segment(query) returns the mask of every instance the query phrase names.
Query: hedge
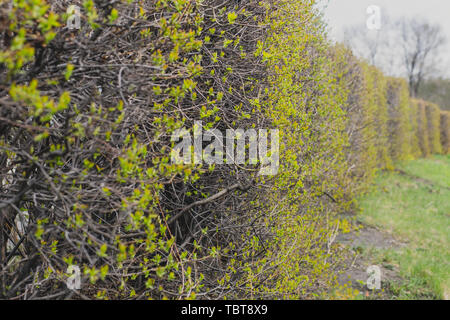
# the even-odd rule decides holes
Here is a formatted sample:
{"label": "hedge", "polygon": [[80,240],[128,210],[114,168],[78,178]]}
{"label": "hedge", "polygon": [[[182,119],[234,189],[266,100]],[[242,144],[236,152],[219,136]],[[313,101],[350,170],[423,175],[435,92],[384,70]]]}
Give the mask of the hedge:
{"label": "hedge", "polygon": [[388,97],[389,117],[388,124],[389,130],[390,152],[391,158],[395,160],[407,160],[413,158],[413,153],[411,139],[413,135],[410,113],[410,107],[409,92],[407,84],[403,79],[388,78],[388,89],[387,93]]}
{"label": "hedge", "polygon": [[410,142],[412,155],[414,159],[424,156],[421,149],[419,142],[421,137],[421,133],[419,131],[419,123],[420,121],[418,117],[419,115],[419,102],[414,99],[410,99],[409,104],[409,119],[412,131],[410,135]]}
{"label": "hedge", "polygon": [[442,150],[444,154],[450,154],[450,112],[448,111],[441,111],[440,114],[440,123],[441,133],[440,137],[441,139],[441,143],[443,150]]}
{"label": "hedge", "polygon": [[[448,142],[448,116],[442,116],[437,106],[409,98],[404,80],[387,78],[377,69],[358,59],[342,45],[330,45],[315,0],[211,1],[133,1],[86,0],[70,3],[82,7],[81,30],[67,29],[66,1],[20,0],[0,5],[4,23],[10,27],[1,31],[0,62],[0,266],[0,297],[10,299],[74,298],[79,299],[169,299],[350,298],[357,293],[337,282],[337,270],[344,260],[344,250],[334,242],[338,233],[349,231],[349,223],[339,215],[354,208],[357,197],[368,190],[378,170],[393,169],[395,161],[444,152]],[[279,168],[275,176],[257,175],[261,164],[179,164],[171,162],[172,134],[185,127],[192,134],[195,122],[202,120],[205,129],[278,129],[280,133]],[[81,271],[81,289],[71,291],[67,286],[77,268]]]}
{"label": "hedge", "polygon": [[417,120],[418,124],[417,136],[419,140],[419,144],[422,154],[422,156],[427,157],[430,155],[431,151],[430,147],[429,130],[428,119],[426,113],[426,103],[420,100],[416,102],[418,106]]}
{"label": "hedge", "polygon": [[428,128],[428,133],[430,149],[430,153],[435,154],[442,154],[442,148],[440,136],[440,110],[438,106],[432,103],[426,102],[425,106]]}

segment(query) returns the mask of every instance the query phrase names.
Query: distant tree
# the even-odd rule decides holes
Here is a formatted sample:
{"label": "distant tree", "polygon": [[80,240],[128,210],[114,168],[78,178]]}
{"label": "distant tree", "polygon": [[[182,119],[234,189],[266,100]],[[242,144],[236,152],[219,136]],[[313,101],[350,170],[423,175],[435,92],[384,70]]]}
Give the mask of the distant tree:
{"label": "distant tree", "polygon": [[[355,54],[364,56],[368,59],[371,64],[375,65],[376,59],[379,49],[379,41],[378,32],[376,32],[377,37],[367,37],[364,30],[356,26],[345,28],[344,35],[344,43],[352,48]],[[359,42],[358,46],[355,42]],[[364,53],[360,52],[363,50]],[[364,35],[362,34],[364,31]]]}
{"label": "distant tree", "polygon": [[422,99],[438,104],[441,108],[446,110],[450,110],[450,79],[436,78],[431,78],[423,81],[419,89],[417,96]]}
{"label": "distant tree", "polygon": [[[392,54],[392,49],[395,45],[396,41],[393,30],[395,30],[392,24],[394,24],[387,14],[383,14],[381,17],[381,22],[380,29],[368,29],[367,24],[360,24],[351,26],[347,26],[344,30],[344,37],[343,41],[346,46],[352,49],[352,50],[356,55],[365,59],[371,64],[381,69],[386,73],[393,76],[392,72],[397,69],[395,63],[395,55]],[[394,74],[398,76],[401,74]]]}
{"label": "distant tree", "polygon": [[344,43],[353,49],[354,53],[367,59],[371,64],[375,65],[377,64],[379,55],[381,50],[386,44],[386,38],[382,37],[382,33],[378,30],[368,30],[365,26],[361,25],[356,25],[345,28],[344,33]]}
{"label": "distant tree", "polygon": [[445,38],[442,33],[442,28],[438,25],[433,25],[425,21],[414,18],[412,19],[403,19],[397,22],[401,35],[399,39],[403,50],[403,60],[407,75],[411,96],[417,96],[421,84],[426,77],[432,75],[436,69],[436,61],[438,57],[440,47],[444,44]]}
{"label": "distant tree", "polygon": [[446,40],[443,34],[441,27],[418,18],[391,20],[384,16],[381,30],[370,30],[362,25],[351,26],[346,28],[344,34],[344,43],[352,49],[355,54],[369,61],[369,63],[378,67],[391,76],[402,76],[407,78],[411,96],[418,96],[419,89],[424,80],[429,78],[436,77],[439,71],[439,63],[440,49]]}

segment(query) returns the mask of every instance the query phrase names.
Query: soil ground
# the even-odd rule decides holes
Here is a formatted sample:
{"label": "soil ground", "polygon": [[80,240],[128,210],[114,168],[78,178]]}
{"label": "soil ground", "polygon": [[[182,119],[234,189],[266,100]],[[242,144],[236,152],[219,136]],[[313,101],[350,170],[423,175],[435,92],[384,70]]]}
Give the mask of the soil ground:
{"label": "soil ground", "polygon": [[[391,299],[390,286],[394,283],[400,283],[404,280],[400,277],[396,266],[389,264],[378,264],[374,262],[370,254],[366,253],[376,250],[396,249],[406,245],[389,234],[370,226],[360,225],[358,231],[353,232],[346,234],[342,234],[337,237],[336,241],[344,245],[351,250],[346,262],[347,269],[343,271],[339,278],[339,283],[344,284],[350,282],[351,287],[357,290],[367,299],[373,298],[378,299]],[[367,268],[372,265],[377,265],[381,271],[381,290],[369,290],[365,284],[369,276],[367,272]]]}

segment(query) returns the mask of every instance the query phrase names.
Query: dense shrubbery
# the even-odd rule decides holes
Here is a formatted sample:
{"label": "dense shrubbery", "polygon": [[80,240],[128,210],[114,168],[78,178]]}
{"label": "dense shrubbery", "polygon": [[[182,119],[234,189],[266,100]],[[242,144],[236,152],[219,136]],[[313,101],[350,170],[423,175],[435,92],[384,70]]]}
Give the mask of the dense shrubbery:
{"label": "dense shrubbery", "polygon": [[426,113],[428,129],[428,132],[430,151],[431,154],[438,154],[442,153],[442,147],[440,137],[440,110],[438,106],[432,103],[426,102],[425,109],[426,107]]}
{"label": "dense shrubbery", "polygon": [[[404,80],[385,78],[379,70],[356,59],[346,48],[328,45],[323,26],[312,0],[245,1],[223,0],[62,1],[16,0],[1,4],[0,57],[0,297],[7,298],[312,298],[326,295],[351,296],[353,292],[339,286],[333,271],[341,259],[341,248],[334,243],[335,235],[349,226],[336,215],[351,208],[356,197],[368,188],[377,170],[392,168],[394,161],[440,152],[448,136],[442,124],[448,122],[433,105],[409,99]],[[280,130],[280,167],[277,176],[258,176],[256,165],[178,165],[170,162],[171,134],[180,127],[192,128],[195,120],[202,120],[206,128],[276,128]],[[71,3],[83,7],[81,30],[64,29],[66,8]],[[79,266],[83,274],[81,290],[70,291],[66,286],[68,266]]]}
{"label": "dense shrubbery", "polygon": [[441,137],[442,150],[444,154],[450,154],[450,112],[448,111],[441,111],[440,116],[440,127],[441,133],[440,137]]}
{"label": "dense shrubbery", "polygon": [[430,150],[429,129],[427,116],[426,109],[426,105],[424,101],[418,100],[413,100],[411,105],[417,105],[417,120],[418,126],[417,135],[419,142],[419,146],[421,151],[421,155],[425,157],[430,156]]}
{"label": "dense shrubbery", "polygon": [[418,98],[435,103],[443,110],[450,111],[450,79],[434,78],[426,79],[421,85],[419,89]]}
{"label": "dense shrubbery", "polygon": [[413,133],[410,113],[410,107],[409,92],[407,84],[403,79],[388,79],[388,89],[387,94],[388,98],[389,116],[388,125],[389,129],[390,155],[393,160],[401,160],[410,159],[412,156],[412,139]]}

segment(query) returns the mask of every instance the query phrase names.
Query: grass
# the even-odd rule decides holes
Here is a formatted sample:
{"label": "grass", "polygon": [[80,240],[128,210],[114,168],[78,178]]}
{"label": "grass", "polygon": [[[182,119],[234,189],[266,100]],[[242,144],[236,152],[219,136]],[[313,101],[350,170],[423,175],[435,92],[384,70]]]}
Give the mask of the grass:
{"label": "grass", "polygon": [[362,211],[360,218],[363,223],[376,226],[394,235],[407,243],[404,247],[394,250],[386,250],[377,253],[379,261],[391,263],[399,268],[400,274],[406,281],[401,285],[393,284],[391,289],[396,297],[402,299],[432,298],[445,299],[450,299],[450,156],[435,156],[428,159],[422,159],[398,164],[399,172],[384,172],[377,179],[378,190],[360,199],[360,204]]}

